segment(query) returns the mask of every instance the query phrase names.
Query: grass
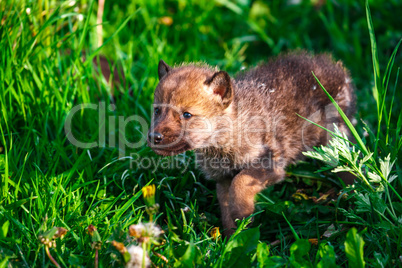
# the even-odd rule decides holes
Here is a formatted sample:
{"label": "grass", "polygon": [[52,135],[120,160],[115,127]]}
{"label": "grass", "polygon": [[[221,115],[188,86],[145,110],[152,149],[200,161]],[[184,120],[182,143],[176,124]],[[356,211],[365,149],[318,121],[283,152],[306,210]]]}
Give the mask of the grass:
{"label": "grass", "polygon": [[[363,1],[303,1],[299,2],[227,1],[106,1],[103,18],[103,45],[99,48],[96,17],[98,6],[97,1],[63,2],[44,0],[37,3],[26,1],[0,1],[0,111],[0,230],[0,267],[21,267],[52,266],[47,250],[61,266],[93,266],[97,253],[100,267],[123,266],[125,255],[111,241],[121,242],[126,246],[140,242],[126,235],[130,226],[143,222],[155,221],[165,232],[153,250],[146,243],[152,262],[159,267],[241,267],[344,267],[401,267],[402,244],[401,161],[402,98],[398,76],[402,58],[397,52],[402,33],[399,16],[402,11],[402,3],[398,1],[369,1],[370,12]],[[358,173],[362,181],[357,181],[354,188],[343,187],[335,174],[327,170],[335,168],[314,159],[288,168],[286,182],[264,190],[257,198],[253,225],[246,229],[246,220],[240,223],[237,234],[229,241],[210,234],[214,227],[221,227],[214,183],[206,180],[195,167],[192,152],[170,158],[160,158],[144,145],[136,149],[125,148],[119,135],[125,133],[128,142],[143,141],[145,131],[138,122],[123,122],[135,114],[150,122],[153,90],[157,83],[157,65],[160,58],[172,65],[185,61],[205,61],[233,74],[281,52],[299,48],[317,52],[330,51],[350,70],[356,86],[358,123],[354,128],[361,139],[351,160],[345,155],[339,156],[337,168]],[[64,127],[70,111],[79,104],[95,103],[97,109],[83,109],[74,115],[71,133],[82,142],[99,142],[97,147],[83,149],[75,146],[67,139]],[[94,62],[100,62],[100,54],[106,56],[111,68],[120,69],[112,75],[122,82],[111,85],[103,78]],[[150,211],[151,204],[142,195],[141,188],[151,184],[156,185],[155,202],[159,204],[159,211]],[[63,227],[68,231],[62,240],[58,238],[56,247],[47,247],[39,238],[52,237],[56,231],[53,227]],[[138,168],[137,163],[146,158],[174,168]],[[91,224],[96,227],[99,237],[87,229]],[[319,149],[315,157],[320,159]]]}

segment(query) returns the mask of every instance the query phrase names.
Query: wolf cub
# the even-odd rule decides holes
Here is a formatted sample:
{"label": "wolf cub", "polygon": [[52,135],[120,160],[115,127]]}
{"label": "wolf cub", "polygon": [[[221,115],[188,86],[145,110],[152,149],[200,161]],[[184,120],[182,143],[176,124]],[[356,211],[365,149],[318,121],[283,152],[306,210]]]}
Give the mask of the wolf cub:
{"label": "wolf cub", "polygon": [[154,111],[152,123],[148,135],[148,144],[157,154],[166,156],[178,154],[188,150],[195,150],[197,163],[207,177],[217,182],[217,194],[220,206],[225,235],[231,235],[236,227],[235,220],[247,217],[254,212],[254,196],[268,186],[280,182],[284,179],[286,166],[302,158],[302,152],[327,142],[328,138],[327,132],[299,117],[300,115],[330,129],[335,122],[341,131],[349,133],[334,107],[313,76],[312,71],[322,84],[349,117],[354,113],[354,98],[353,87],[347,70],[343,67],[341,62],[335,62],[330,55],[322,54],[314,56],[305,52],[297,52],[280,56],[232,78],[224,71],[201,64],[185,64],[171,68],[162,59],[158,65],[159,82],[154,93]]}

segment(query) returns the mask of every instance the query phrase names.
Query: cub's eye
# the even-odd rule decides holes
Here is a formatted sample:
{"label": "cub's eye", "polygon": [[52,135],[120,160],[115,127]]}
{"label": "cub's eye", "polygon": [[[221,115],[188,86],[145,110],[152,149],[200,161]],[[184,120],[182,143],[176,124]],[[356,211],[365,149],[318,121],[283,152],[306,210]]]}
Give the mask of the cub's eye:
{"label": "cub's eye", "polygon": [[155,108],[154,110],[154,114],[157,115],[161,114],[160,113],[160,108]]}
{"label": "cub's eye", "polygon": [[187,119],[192,117],[192,114],[188,113],[189,112],[184,112],[183,115],[183,117]]}

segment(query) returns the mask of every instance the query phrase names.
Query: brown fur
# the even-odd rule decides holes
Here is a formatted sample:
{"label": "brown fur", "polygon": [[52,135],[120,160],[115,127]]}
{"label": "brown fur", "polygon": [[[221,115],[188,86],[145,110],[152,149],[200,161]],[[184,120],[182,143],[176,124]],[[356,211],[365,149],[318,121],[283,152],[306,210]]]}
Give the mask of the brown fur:
{"label": "brown fur", "polygon": [[[311,72],[313,71],[328,92],[333,96],[345,113],[349,116],[354,112],[354,99],[353,88],[348,73],[343,67],[341,62],[334,62],[330,56],[325,54],[314,56],[304,52],[299,52],[280,56],[251,70],[239,74],[234,80],[226,73],[204,65],[184,65],[173,68],[161,61],[158,68],[160,81],[155,91],[154,105],[158,109],[154,116],[150,132],[160,134],[161,140],[156,142],[150,135],[149,144],[157,154],[170,155],[194,149],[196,150],[198,164],[208,178],[217,180],[217,193],[221,209],[223,224],[226,229],[225,234],[230,235],[235,227],[235,219],[241,219],[250,215],[254,209],[254,196],[266,187],[282,181],[285,175],[285,166],[302,158],[302,152],[327,142],[328,133],[300,118],[298,114],[331,129],[333,123],[337,123],[341,130],[347,133],[347,129],[328,98],[320,88]],[[192,114],[190,118],[183,117],[185,112]]]}

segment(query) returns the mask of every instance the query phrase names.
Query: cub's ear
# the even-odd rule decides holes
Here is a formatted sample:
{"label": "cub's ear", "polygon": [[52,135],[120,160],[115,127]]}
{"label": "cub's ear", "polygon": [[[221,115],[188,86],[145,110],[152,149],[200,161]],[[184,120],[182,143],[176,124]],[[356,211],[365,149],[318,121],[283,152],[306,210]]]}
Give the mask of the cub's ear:
{"label": "cub's ear", "polygon": [[223,71],[218,71],[220,72],[217,72],[210,78],[205,81],[205,85],[209,86],[210,89],[212,93],[217,95],[221,97],[223,108],[227,108],[232,101],[233,97],[233,89],[229,74],[227,72]]}
{"label": "cub's ear", "polygon": [[166,64],[163,60],[160,60],[158,66],[158,72],[159,80],[161,80],[172,68]]}

